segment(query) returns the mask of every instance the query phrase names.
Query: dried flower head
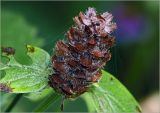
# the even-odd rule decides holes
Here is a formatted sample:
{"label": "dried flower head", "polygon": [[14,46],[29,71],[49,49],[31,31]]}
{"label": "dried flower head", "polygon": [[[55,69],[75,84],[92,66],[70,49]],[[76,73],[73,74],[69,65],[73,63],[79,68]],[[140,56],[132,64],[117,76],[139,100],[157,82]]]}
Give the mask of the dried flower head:
{"label": "dried flower head", "polygon": [[107,61],[109,61],[111,57],[111,52],[110,54],[109,48],[113,46],[114,42],[114,38],[110,35],[116,28],[116,24],[112,22],[113,17],[111,13],[106,12],[102,14],[97,14],[95,9],[93,8],[88,8],[88,9],[85,14],[81,12],[73,19],[75,23],[69,30],[66,34],[66,35],[68,39],[66,42],[62,41],[58,41],[56,45],[56,54],[52,56],[52,61],[54,72],[50,77],[49,75],[49,85],[59,92],[63,94],[64,96],[68,98],[73,97],[71,98],[76,97],[85,92],[86,92],[89,87],[92,83],[98,82],[101,76],[101,69],[103,68]]}

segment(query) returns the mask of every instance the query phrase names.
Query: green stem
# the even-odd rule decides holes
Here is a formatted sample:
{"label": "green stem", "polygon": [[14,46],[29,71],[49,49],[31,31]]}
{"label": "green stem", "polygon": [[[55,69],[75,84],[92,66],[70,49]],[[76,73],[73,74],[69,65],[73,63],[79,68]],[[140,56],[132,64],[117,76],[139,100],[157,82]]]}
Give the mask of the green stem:
{"label": "green stem", "polygon": [[10,112],[18,102],[22,96],[24,94],[17,94],[13,100],[10,104],[5,111],[6,112]]}
{"label": "green stem", "polygon": [[35,112],[41,112],[45,111],[48,107],[61,97],[61,95],[56,93],[53,94],[45,100],[32,111]]}

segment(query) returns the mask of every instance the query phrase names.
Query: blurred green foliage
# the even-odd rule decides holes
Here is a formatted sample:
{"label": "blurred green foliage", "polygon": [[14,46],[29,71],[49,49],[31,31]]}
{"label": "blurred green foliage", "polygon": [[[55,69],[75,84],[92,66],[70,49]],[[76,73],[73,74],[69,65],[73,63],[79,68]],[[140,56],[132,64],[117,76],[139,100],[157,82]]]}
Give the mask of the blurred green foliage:
{"label": "blurred green foliage", "polygon": [[[24,64],[26,63],[27,65],[29,59],[28,58],[25,54],[26,52],[26,45],[29,44],[42,47],[44,44],[44,39],[39,37],[37,34],[37,29],[29,24],[28,23],[23,16],[22,16],[11,11],[5,10],[2,9],[1,16],[1,24],[2,22],[1,29],[2,27],[1,34],[1,38],[2,38],[1,42],[1,46],[8,47],[13,47],[15,48],[17,52],[16,55],[16,59],[22,63]],[[26,60],[27,58],[28,60]]]}
{"label": "blurred green foliage", "polygon": [[[73,2],[54,2],[50,1],[32,2],[19,2],[4,1],[0,4],[2,5],[1,18],[1,46],[11,46],[15,48],[17,52],[16,59],[22,63],[27,64],[29,60],[25,53],[25,45],[28,44],[35,45],[39,47],[42,47],[50,53],[52,53],[52,49],[56,41],[60,39],[64,39],[64,34],[73,23],[72,18],[77,15],[81,11],[85,11],[87,7],[95,7],[98,12],[102,12],[107,11],[111,12],[117,8],[123,7],[131,15],[140,15],[144,17],[144,21],[148,21],[145,24],[148,29],[144,32],[149,33],[146,35],[141,35],[142,32],[137,32],[137,36],[141,36],[139,40],[134,37],[136,41],[132,42],[118,43],[116,45],[112,50],[112,59],[107,65],[105,69],[107,70],[117,77],[131,91],[136,98],[140,100],[145,96],[157,90],[158,90],[159,77],[158,76],[159,67],[158,63],[159,55],[159,51],[158,47],[159,43],[159,28],[158,24],[159,20],[159,5],[158,1],[136,1],[132,2],[106,1],[101,2],[95,1],[96,2],[91,1],[83,2],[85,1]],[[65,111],[77,111],[82,112],[88,109],[86,104],[82,97],[81,97],[74,101],[66,101]],[[35,107],[42,100],[36,101],[31,103],[28,99],[23,97],[17,104],[13,111],[29,111]],[[0,104],[4,111],[7,105],[8,106],[14,96],[7,95],[3,93],[2,96],[2,100]],[[52,111],[57,109],[60,104],[60,98],[55,105],[51,105],[48,111]],[[116,38],[122,38],[124,37],[116,33]],[[118,16],[115,20],[115,21],[119,19]]]}
{"label": "blurred green foliage", "polygon": [[140,112],[141,110],[140,106],[134,98],[122,84],[113,76],[109,73],[103,70],[102,71],[102,77],[99,83],[98,83],[94,85],[95,90],[91,93],[93,93],[92,96],[93,97],[92,99],[93,103],[91,103],[91,100],[88,100],[90,103],[91,104],[95,105],[96,110],[100,113],[101,112],[138,112],[136,111]]}

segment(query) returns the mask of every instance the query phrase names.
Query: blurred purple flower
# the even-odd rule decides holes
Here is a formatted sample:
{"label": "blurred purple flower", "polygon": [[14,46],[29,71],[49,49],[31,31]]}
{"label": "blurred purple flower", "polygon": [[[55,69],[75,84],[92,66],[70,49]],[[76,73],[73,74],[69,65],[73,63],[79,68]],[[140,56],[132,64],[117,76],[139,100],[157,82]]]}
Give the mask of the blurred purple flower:
{"label": "blurred purple flower", "polygon": [[147,21],[147,17],[145,17],[145,15],[138,13],[140,12],[135,12],[131,9],[127,8],[124,6],[125,7],[120,7],[118,6],[113,12],[114,17],[116,20],[117,26],[118,28],[116,34],[117,36],[116,37],[117,41],[121,43],[126,42],[135,42],[140,40],[146,37],[146,36],[149,31],[148,30],[150,29],[148,29],[150,25],[148,19]]}

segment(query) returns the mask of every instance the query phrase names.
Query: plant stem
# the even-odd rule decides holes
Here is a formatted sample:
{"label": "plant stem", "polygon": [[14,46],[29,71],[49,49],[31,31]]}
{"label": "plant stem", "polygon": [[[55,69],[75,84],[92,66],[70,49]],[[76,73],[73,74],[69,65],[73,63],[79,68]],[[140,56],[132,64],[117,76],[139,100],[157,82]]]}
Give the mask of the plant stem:
{"label": "plant stem", "polygon": [[13,100],[10,104],[5,111],[6,112],[10,112],[18,102],[22,96],[24,94],[17,94]]}
{"label": "plant stem", "polygon": [[57,100],[62,96],[59,94],[56,93],[52,94],[45,100],[32,111],[35,112],[42,112],[46,110],[49,106],[55,102],[57,101],[55,100]]}

